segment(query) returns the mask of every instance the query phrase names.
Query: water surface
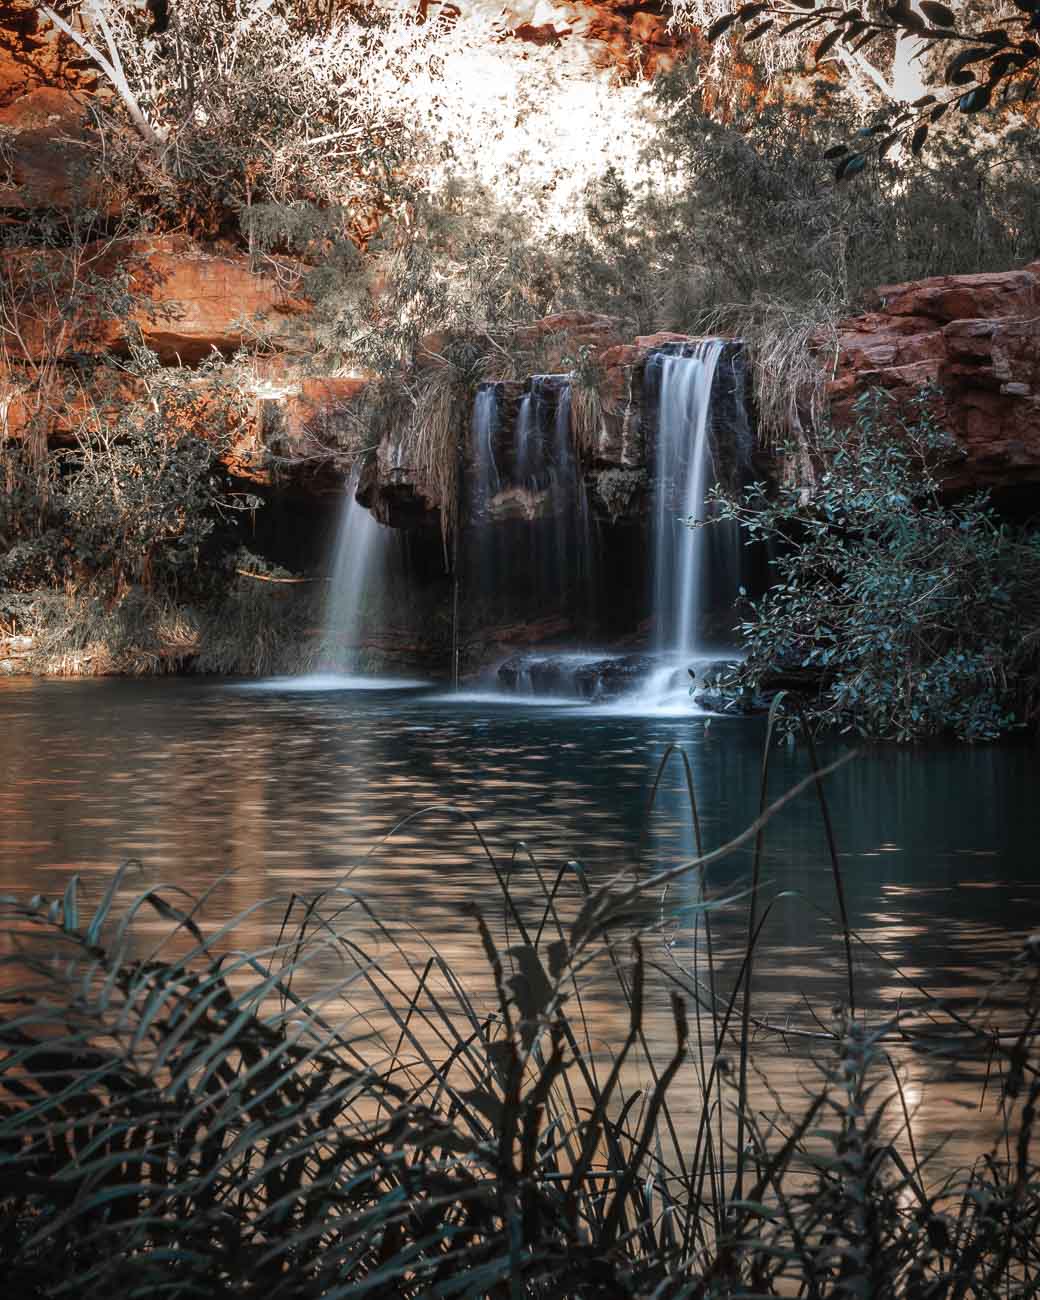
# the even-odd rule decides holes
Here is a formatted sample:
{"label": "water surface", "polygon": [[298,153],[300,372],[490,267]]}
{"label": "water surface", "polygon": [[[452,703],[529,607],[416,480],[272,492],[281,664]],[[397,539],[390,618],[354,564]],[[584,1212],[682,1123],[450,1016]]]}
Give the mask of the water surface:
{"label": "water surface", "polygon": [[[503,864],[524,844],[548,873],[570,859],[580,859],[594,882],[626,869],[655,873],[691,856],[693,841],[681,767],[668,766],[653,814],[646,811],[656,768],[668,745],[682,745],[692,764],[706,849],[728,842],[747,826],[757,810],[763,728],[759,722],[698,716],[646,717],[478,697],[463,702],[421,691],[242,690],[235,683],[175,680],[54,682],[14,679],[0,686],[0,891],[58,893],[73,870],[97,896],[121,859],[140,858],[142,882],[169,880],[195,892],[211,889],[204,917],[213,925],[265,898],[326,887],[347,872],[383,918],[406,922],[480,982],[486,973],[463,907],[473,901],[497,909],[490,867],[465,813],[474,820]],[[1035,849],[1040,833],[1036,751],[1023,744],[998,747],[867,748],[826,781],[856,946],[858,999],[877,1022],[920,984],[963,1008],[981,995],[1040,920]],[[763,934],[756,976],[757,1011],[807,1030],[847,993],[832,874],[818,802],[811,788],[780,812],[766,831],[761,908],[773,903]],[[687,961],[697,881],[689,877],[653,900],[670,932],[669,960]],[[952,1083],[930,1091],[914,1125],[920,1140],[966,1131],[961,1095]],[[714,915],[723,983],[739,965],[746,903],[740,900]],[[748,882],[752,846],[746,845],[710,871],[709,893],[718,900],[739,895]],[[795,1092],[807,1066],[808,1047],[763,1042],[774,1082]],[[804,750],[782,746],[774,752],[770,787],[778,796],[808,772]],[[281,914],[277,909],[254,914],[239,942],[270,943]],[[624,1032],[623,1010],[605,1007],[601,1034],[608,1043]],[[537,884],[522,854],[512,877],[521,893]],[[662,993],[656,1027],[665,1051],[671,1036]],[[841,742],[823,747],[826,761],[853,748]],[[396,834],[400,821],[427,809]]]}

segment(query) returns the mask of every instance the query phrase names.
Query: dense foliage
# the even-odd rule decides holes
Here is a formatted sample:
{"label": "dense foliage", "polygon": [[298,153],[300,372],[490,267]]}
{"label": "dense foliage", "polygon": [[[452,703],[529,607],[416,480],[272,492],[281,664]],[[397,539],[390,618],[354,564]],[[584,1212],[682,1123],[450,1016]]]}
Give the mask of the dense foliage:
{"label": "dense foliage", "polygon": [[[112,92],[91,100],[91,134],[80,147],[115,209],[31,213],[5,224],[0,272],[0,358],[7,392],[0,448],[9,493],[0,529],[5,574],[21,613],[5,607],[4,630],[35,631],[25,611],[53,608],[41,595],[56,588],[109,602],[129,584],[180,610],[225,599],[250,612],[274,594],[242,598],[225,583],[241,541],[230,484],[220,462],[239,412],[267,389],[265,322],[252,321],[248,356],[225,357],[217,400],[203,394],[190,367],[164,366],[167,383],[125,405],[127,322],[136,310],[124,255],[129,239],[159,231],[186,231],[210,248],[243,251],[287,293],[310,301],[288,382],[302,372],[374,371],[381,380],[352,414],[353,428],[288,448],[265,426],[272,463],[333,460],[342,468],[393,429],[422,490],[441,503],[446,533],[457,518],[457,442],[477,382],[539,372],[549,353],[524,327],[549,312],[572,309],[612,313],[633,334],[661,329],[739,334],[748,341],[761,442],[810,434],[823,409],[823,374],[814,357],[829,348],[835,326],[877,283],[1022,265],[1040,250],[1040,143],[1026,116],[986,112],[982,131],[955,112],[936,122],[920,159],[897,147],[866,167],[857,186],[837,186],[825,155],[870,126],[887,94],[862,63],[867,55],[890,92],[917,68],[911,47],[888,34],[857,51],[838,41],[830,53],[853,61],[847,76],[806,76],[804,32],[734,45],[735,30],[651,82],[640,77],[638,59],[611,78],[590,75],[575,37],[557,47],[505,40],[492,18],[449,6],[360,5],[309,0],[211,0],[149,8],[130,0],[69,0],[50,9]],[[576,356],[575,439],[586,446],[603,410],[595,369]],[[723,0],[676,4],[679,18],[705,28],[729,10]],[[213,662],[235,663],[225,643]]]}
{"label": "dense foliage", "polygon": [[[882,157],[900,141],[915,155],[923,149],[932,129],[952,109],[973,117],[992,106],[1022,106],[1034,98],[1040,57],[1040,0],[1012,0],[1011,6],[976,0],[959,4],[956,10],[937,0],[898,0],[894,3],[845,8],[812,0],[770,0],[740,5],[713,21],[706,34],[714,42],[738,25],[746,45],[772,34],[814,44],[813,57],[817,67],[832,53],[832,64],[844,78],[867,74],[886,99],[873,125],[861,132],[855,145],[836,145],[827,155],[838,160],[835,174],[839,180],[857,174],[867,165],[868,149]],[[872,59],[879,50],[886,50],[888,57],[926,69],[926,93],[913,94],[923,87],[887,82]],[[677,11],[689,15],[699,0],[678,0]]]}
{"label": "dense foliage", "polygon": [[813,485],[784,484],[774,499],[764,499],[760,485],[740,500],[720,496],[720,517],[740,520],[750,538],[775,544],[777,580],[760,600],[750,603],[740,627],[748,655],[732,685],[752,692],[780,681],[809,687],[804,716],[813,726],[831,726],[872,738],[910,740],[949,733],[968,739],[990,739],[1025,722],[1035,704],[1036,642],[1040,619],[1040,536],[1003,524],[982,494],[948,505],[941,502],[935,470],[953,449],[923,402],[915,420],[897,418],[880,393],[861,398],[854,428],[823,433],[816,446],[819,470]]}

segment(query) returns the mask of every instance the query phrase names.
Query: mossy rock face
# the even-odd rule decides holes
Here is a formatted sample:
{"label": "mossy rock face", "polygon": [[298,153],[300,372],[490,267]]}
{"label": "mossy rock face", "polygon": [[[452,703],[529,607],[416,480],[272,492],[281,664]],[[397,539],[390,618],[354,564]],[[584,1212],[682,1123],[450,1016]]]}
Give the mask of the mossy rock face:
{"label": "mossy rock face", "polygon": [[642,469],[613,468],[601,471],[592,476],[595,493],[594,502],[607,516],[614,523],[621,517],[642,513],[649,484],[647,473]]}

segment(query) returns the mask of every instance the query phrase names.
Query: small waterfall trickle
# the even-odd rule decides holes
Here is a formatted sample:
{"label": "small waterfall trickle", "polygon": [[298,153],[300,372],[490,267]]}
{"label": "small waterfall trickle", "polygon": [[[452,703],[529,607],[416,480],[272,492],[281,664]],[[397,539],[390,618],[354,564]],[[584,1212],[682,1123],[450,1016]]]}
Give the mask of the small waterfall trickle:
{"label": "small waterfall trickle", "polygon": [[498,386],[492,382],[479,385],[475,396],[471,427],[472,456],[474,467],[475,506],[479,509],[486,508],[487,503],[500,489],[501,481],[496,460],[495,441],[499,420],[499,399]]}
{"label": "small waterfall trickle", "polygon": [[516,480],[521,486],[533,489],[537,486],[537,482],[542,465],[538,417],[540,413],[539,395],[536,387],[522,396],[517,412],[514,443],[515,451]]}
{"label": "small waterfall trickle", "polygon": [[276,679],[258,686],[284,690],[309,691],[396,689],[425,685],[419,680],[372,675],[363,671],[364,640],[381,618],[383,600],[390,576],[393,547],[392,530],[378,523],[356,499],[361,467],[356,464],[346,484],[334,538],[322,628],[314,672],[291,679]]}
{"label": "small waterfall trickle", "polygon": [[318,661],[319,671],[325,673],[350,673],[359,670],[366,618],[371,616],[371,608],[378,603],[386,573],[391,541],[390,530],[379,523],[356,499],[361,466],[356,464],[346,485],[335,536]]}

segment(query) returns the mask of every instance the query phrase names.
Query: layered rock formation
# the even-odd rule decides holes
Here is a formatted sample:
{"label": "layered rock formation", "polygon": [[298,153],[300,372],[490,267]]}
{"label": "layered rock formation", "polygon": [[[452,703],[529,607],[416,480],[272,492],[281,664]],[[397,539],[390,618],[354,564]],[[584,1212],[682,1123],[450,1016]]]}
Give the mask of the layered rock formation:
{"label": "layered rock formation", "polygon": [[[307,303],[286,290],[275,270],[257,271],[244,253],[204,251],[181,236],[118,240],[85,246],[72,257],[64,251],[29,251],[7,265],[16,310],[7,325],[0,361],[0,437],[25,437],[32,432],[60,445],[86,415],[114,417],[126,402],[149,397],[148,383],[112,367],[92,368],[97,355],[126,356],[138,342],[149,348],[163,365],[194,365],[208,358],[223,359],[262,341],[262,353],[229,375],[199,371],[187,394],[195,427],[229,445],[224,459],[232,473],[257,485],[269,485],[280,464],[296,465],[298,487],[322,493],[338,492],[342,475],[329,470],[344,413],[365,385],[356,377],[307,377],[300,367],[307,350]],[[235,420],[210,418],[217,405],[235,409]],[[109,298],[112,285],[119,285],[123,301],[114,304]],[[89,383],[70,382],[78,373],[89,374]],[[285,266],[286,282],[291,284],[293,267]]]}
{"label": "layered rock formation", "polygon": [[936,278],[878,288],[876,309],[839,325],[837,357],[827,390],[834,421],[848,424],[856,397],[871,388],[885,389],[900,402],[907,402],[927,387],[936,390],[934,410],[945,428],[954,436],[962,454],[945,469],[945,481],[951,490],[975,487],[1009,488],[1040,481],[1040,261],[1021,270]]}
{"label": "layered rock formation", "polygon": [[[544,486],[528,482],[523,467],[521,402],[533,395],[550,408],[546,418],[554,422],[561,400],[568,402],[567,421],[594,514],[610,522],[641,517],[645,512],[653,462],[657,394],[645,392],[646,360],[652,353],[693,342],[689,335],[662,332],[625,341],[621,322],[611,317],[581,311],[553,314],[517,331],[513,344],[520,354],[533,351],[539,358],[541,372],[526,379],[489,382],[497,412],[493,437],[496,482],[476,507],[479,523],[540,519],[560,507],[560,498]],[[383,521],[403,528],[433,521],[442,504],[436,488],[413,461],[420,443],[399,436],[397,431],[385,434],[363,477],[359,498]],[[724,355],[716,382],[715,411],[720,475],[730,479],[737,457],[734,428],[743,411],[743,377],[737,344]],[[481,476],[469,409],[457,415],[458,472],[470,483]],[[427,339],[422,350],[430,357],[445,341]]]}

